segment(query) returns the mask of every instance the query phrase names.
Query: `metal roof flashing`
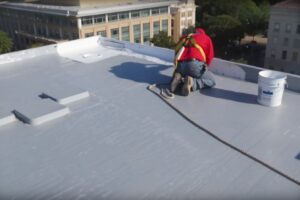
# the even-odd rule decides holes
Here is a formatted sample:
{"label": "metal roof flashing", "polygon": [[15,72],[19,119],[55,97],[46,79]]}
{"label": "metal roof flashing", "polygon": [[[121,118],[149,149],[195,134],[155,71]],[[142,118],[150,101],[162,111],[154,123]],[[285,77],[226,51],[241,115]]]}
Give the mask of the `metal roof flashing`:
{"label": "metal roof flashing", "polygon": [[[0,55],[0,199],[73,199],[77,198],[104,199],[175,199],[198,199],[202,198],[221,199],[273,199],[299,199],[300,190],[299,186],[219,142],[201,130],[196,128],[146,89],[149,84],[169,82],[173,71],[172,64],[174,51],[167,49],[130,43],[101,37],[92,37],[23,51]],[[282,106],[275,108],[266,107],[256,103],[257,89],[257,75],[261,68],[230,62],[215,57],[211,69],[218,83],[215,88],[193,93],[187,98],[180,96],[168,101],[192,119],[224,139],[295,179],[300,180],[299,162],[299,123],[300,77],[288,74],[289,89],[294,91],[285,91]]]}

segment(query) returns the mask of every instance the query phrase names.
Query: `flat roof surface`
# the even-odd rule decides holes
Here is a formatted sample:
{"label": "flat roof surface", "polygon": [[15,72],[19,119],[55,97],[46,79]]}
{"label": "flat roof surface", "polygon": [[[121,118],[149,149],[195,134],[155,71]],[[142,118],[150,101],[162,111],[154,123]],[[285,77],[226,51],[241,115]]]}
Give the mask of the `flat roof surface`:
{"label": "flat roof surface", "polygon": [[[89,97],[64,105],[70,109],[69,114],[48,121],[40,125],[32,125],[19,120],[0,126],[0,199],[162,199],[299,199],[300,191],[299,186],[219,142],[204,132],[196,128],[156,96],[147,90],[147,85],[155,83],[165,83],[169,81],[173,70],[169,65],[156,62],[145,55],[136,56],[131,51],[92,45],[87,44],[80,49],[70,46],[73,52],[54,51],[54,46],[39,48],[35,56],[27,51],[20,52],[23,58],[18,58],[13,54],[4,56],[10,57],[9,63],[0,64],[0,105],[7,112],[18,108],[35,109],[36,100],[48,110],[47,104],[40,94],[57,89],[61,96],[63,89],[73,88],[72,91],[89,91]],[[265,107],[256,103],[257,84],[216,75],[217,84],[216,88],[194,93],[187,98],[176,96],[171,103],[201,125],[233,144],[298,180],[300,179],[300,126],[298,118],[300,94],[286,91],[284,95],[283,104],[276,108]],[[88,40],[79,40],[80,46]],[[142,49],[138,44],[132,46]]]}

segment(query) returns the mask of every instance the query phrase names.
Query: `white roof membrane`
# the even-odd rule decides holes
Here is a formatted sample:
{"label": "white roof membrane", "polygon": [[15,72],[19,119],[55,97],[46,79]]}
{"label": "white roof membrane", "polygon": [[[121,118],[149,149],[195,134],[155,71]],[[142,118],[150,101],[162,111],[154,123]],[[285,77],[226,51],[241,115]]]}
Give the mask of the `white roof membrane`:
{"label": "white roof membrane", "polygon": [[[299,199],[300,193],[299,186],[226,146],[195,127],[179,115],[156,96],[147,90],[148,84],[169,82],[173,71],[172,67],[168,64],[173,58],[167,59],[170,54],[158,48],[149,47],[143,48],[132,44],[127,53],[92,62],[79,62],[54,51],[54,46],[43,48],[45,55],[39,48],[35,50],[41,54],[30,53],[30,58],[26,58],[26,51],[20,61],[13,61],[14,54],[5,55],[12,62],[0,64],[0,106],[12,110],[17,108],[24,113],[28,113],[32,116],[41,116],[42,111],[52,112],[51,106],[41,103],[39,108],[35,106],[35,101],[51,101],[51,105],[63,106],[50,99],[42,99],[38,96],[48,89],[52,89],[58,94],[63,94],[59,90],[55,91],[56,86],[62,84],[88,91],[91,97],[67,105],[71,114],[36,126],[19,122],[11,123],[0,127],[0,199],[161,199]],[[177,96],[171,102],[200,124],[234,144],[294,177],[299,179],[299,140],[297,116],[299,93],[285,91],[282,107],[274,108],[264,107],[256,103],[257,85],[246,81],[215,75],[217,82],[217,88],[194,93],[188,98]],[[99,44],[99,49],[91,48],[101,55],[104,50],[112,50]],[[162,56],[154,56],[154,52]],[[77,54],[76,47],[73,54]]]}

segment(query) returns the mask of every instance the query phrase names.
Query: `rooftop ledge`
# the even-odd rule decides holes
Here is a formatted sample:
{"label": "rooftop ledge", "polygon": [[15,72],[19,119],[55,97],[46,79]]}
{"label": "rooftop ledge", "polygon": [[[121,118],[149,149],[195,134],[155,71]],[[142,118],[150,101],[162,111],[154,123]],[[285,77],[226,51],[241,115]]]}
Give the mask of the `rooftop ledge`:
{"label": "rooftop ledge", "polygon": [[[85,63],[99,61],[120,54],[143,58],[149,60],[162,64],[171,65],[174,57],[174,51],[169,49],[130,43],[125,41],[103,38],[99,35],[94,37],[86,38],[43,47],[15,52],[6,54],[0,55],[0,67],[7,63],[10,63],[43,55],[54,53],[58,53],[58,55],[77,61]],[[258,79],[258,72],[266,69],[258,67],[229,61],[218,58],[214,58],[210,68],[211,71],[216,74],[228,77],[247,81],[257,83]],[[288,88],[286,89],[296,92],[300,92],[300,75],[285,73],[287,76]],[[112,49],[108,53],[102,50],[106,48]]]}

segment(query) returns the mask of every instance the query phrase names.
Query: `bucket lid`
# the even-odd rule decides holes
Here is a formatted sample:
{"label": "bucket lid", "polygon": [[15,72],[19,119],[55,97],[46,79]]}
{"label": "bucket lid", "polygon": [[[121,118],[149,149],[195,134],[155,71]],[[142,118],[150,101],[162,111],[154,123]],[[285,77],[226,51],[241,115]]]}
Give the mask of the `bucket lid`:
{"label": "bucket lid", "polygon": [[260,71],[259,74],[259,76],[265,79],[275,80],[278,79],[285,79],[287,78],[286,74],[280,72],[268,70],[263,70],[265,71]]}

